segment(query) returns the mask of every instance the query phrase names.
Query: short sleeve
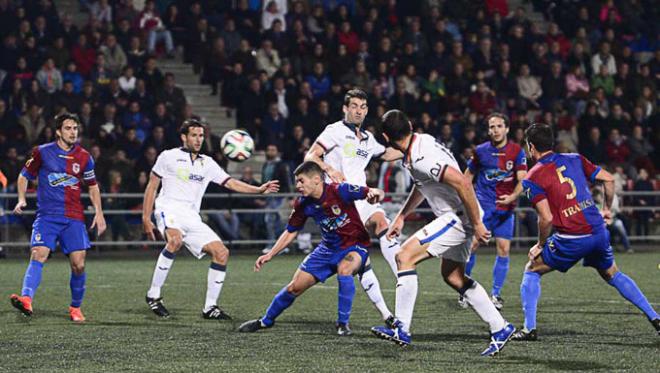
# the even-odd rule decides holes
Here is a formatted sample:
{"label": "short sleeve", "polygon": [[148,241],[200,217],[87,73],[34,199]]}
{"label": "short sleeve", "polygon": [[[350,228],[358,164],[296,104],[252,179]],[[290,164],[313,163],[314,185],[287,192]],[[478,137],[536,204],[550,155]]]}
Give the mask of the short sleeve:
{"label": "short sleeve", "polygon": [[156,175],[157,177],[162,178],[166,173],[166,162],[167,154],[168,153],[162,152],[158,157],[152,169],[152,173]]}
{"label": "short sleeve", "polygon": [[294,202],[294,206],[289,218],[286,229],[289,233],[292,233],[300,230],[304,227],[307,217],[304,211],[304,207],[302,204],[300,199],[298,199]]}
{"label": "short sleeve", "polygon": [[352,202],[352,201],[365,199],[369,191],[369,188],[351,184],[346,183],[342,183],[337,186],[338,193],[341,199],[346,202]]}
{"label": "short sleeve", "polygon": [[591,183],[594,183],[596,179],[596,175],[600,172],[601,168],[601,167],[595,165],[585,157],[581,155],[580,156],[580,157],[585,176],[586,176]]}
{"label": "short sleeve", "polygon": [[83,171],[83,179],[88,186],[92,186],[97,184],[94,167],[95,169],[95,164],[94,160],[90,155]]}
{"label": "short sleeve", "polygon": [[533,205],[535,205],[542,200],[547,198],[545,192],[542,188],[532,181],[528,179],[522,180],[522,184],[524,193]]}
{"label": "short sleeve", "polygon": [[317,137],[316,141],[324,150],[326,153],[338,145],[336,137],[331,127],[326,127],[322,133]]}
{"label": "short sleeve", "polygon": [[225,170],[224,170],[214,161],[212,161],[212,165],[210,169],[210,174],[209,176],[211,181],[218,184],[222,186],[231,178],[229,174],[227,174]]}
{"label": "short sleeve", "polygon": [[527,171],[528,167],[527,166],[527,160],[526,155],[523,149],[521,148],[516,157],[515,162],[515,170],[518,171]]}
{"label": "short sleeve", "polygon": [[38,147],[35,147],[32,152],[31,156],[26,162],[20,174],[25,177],[29,180],[34,180],[37,176],[42,163],[41,153]]}

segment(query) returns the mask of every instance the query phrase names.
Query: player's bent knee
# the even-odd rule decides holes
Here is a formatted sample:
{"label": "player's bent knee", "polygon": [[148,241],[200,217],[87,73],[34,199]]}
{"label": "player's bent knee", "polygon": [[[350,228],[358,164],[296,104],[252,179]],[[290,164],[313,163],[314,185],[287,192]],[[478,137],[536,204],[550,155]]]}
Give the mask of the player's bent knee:
{"label": "player's bent knee", "polygon": [[85,264],[83,263],[72,263],[71,265],[71,269],[73,273],[78,275],[81,274],[85,272]]}
{"label": "player's bent knee", "polygon": [[31,260],[34,260],[43,263],[47,261],[50,251],[51,250],[46,247],[33,247],[31,250]]}

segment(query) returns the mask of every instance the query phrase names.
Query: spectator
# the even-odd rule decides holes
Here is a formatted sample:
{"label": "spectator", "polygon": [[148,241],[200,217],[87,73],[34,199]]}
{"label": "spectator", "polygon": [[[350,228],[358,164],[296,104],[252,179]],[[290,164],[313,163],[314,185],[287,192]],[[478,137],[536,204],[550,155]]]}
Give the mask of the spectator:
{"label": "spectator", "polygon": [[134,75],[134,71],[132,66],[126,66],[122,69],[122,73],[118,80],[119,85],[121,89],[125,94],[130,95],[135,88],[138,79]]}
{"label": "spectator", "polygon": [[166,52],[169,57],[173,57],[174,52],[174,48],[172,36],[169,30],[166,29],[156,9],[154,0],[147,0],[145,3],[145,7],[139,16],[139,29],[147,35],[148,41],[147,49],[150,54],[154,54],[155,52],[157,42],[162,40],[165,44]]}
{"label": "spectator", "polygon": [[163,85],[156,95],[156,101],[165,103],[168,110],[176,116],[180,116],[181,113],[186,103],[187,102],[182,89],[176,86],[175,76],[171,73],[166,73]]}
{"label": "spectator", "polygon": [[520,73],[517,79],[518,90],[519,94],[524,101],[525,106],[531,106],[531,108],[540,108],[538,100],[543,94],[542,88],[537,78],[530,75],[530,70],[528,65],[524,64],[520,68]]}
{"label": "spectator", "polygon": [[307,76],[305,80],[309,84],[313,94],[313,99],[316,100],[325,96],[329,92],[331,83],[329,76],[325,72],[323,63],[319,62],[315,62],[313,70],[313,74]]}
{"label": "spectator", "polygon": [[604,64],[607,68],[607,73],[612,76],[617,73],[615,57],[610,53],[610,44],[607,42],[602,42],[599,49],[598,53],[594,54],[591,60],[591,68],[593,72],[601,72],[600,66]]}
{"label": "spectator", "polygon": [[40,85],[47,93],[52,94],[62,89],[63,83],[61,72],[56,67],[53,58],[47,58],[42,67],[37,74],[36,78]]}
{"label": "spectator", "polygon": [[[290,193],[290,177],[291,173],[286,163],[280,159],[279,148],[273,144],[266,145],[266,160],[262,168],[262,184],[272,180],[278,180],[280,184],[280,193]],[[282,229],[280,228],[281,222],[279,212],[268,212],[264,214],[264,221],[266,228],[266,236],[270,243],[264,249],[264,251],[269,251],[271,246],[275,241],[277,234]],[[283,206],[284,198],[268,198],[265,209],[279,209]]]}
{"label": "spectator", "polygon": [[588,159],[595,164],[603,164],[607,161],[608,157],[605,144],[601,137],[601,132],[599,127],[595,126],[590,128],[589,134],[589,138],[581,141],[580,153],[584,155]]}
{"label": "spectator", "polygon": [[[645,210],[641,211],[636,211],[635,216],[637,221],[636,228],[636,235],[641,236],[646,236],[650,234],[650,224],[653,220],[653,211]],[[648,179],[649,175],[646,169],[643,168],[639,170],[638,177],[634,184],[633,189],[636,192],[650,192],[654,190],[652,183]],[[635,196],[633,200],[634,205],[643,208],[647,208],[653,206],[657,206],[657,199],[653,196]]]}
{"label": "spectator", "polygon": [[112,34],[108,34],[105,40],[105,44],[100,47],[100,52],[104,57],[106,66],[114,76],[118,76],[122,71],[122,70],[128,63],[126,54],[124,52],[123,48],[117,42],[116,37]]}
{"label": "spectator", "polygon": [[264,6],[262,14],[261,25],[264,30],[269,30],[275,20],[279,20],[282,24],[282,27],[285,32],[286,28],[285,18],[286,12],[286,1],[279,1],[271,0],[269,1],[264,1]]}
{"label": "spectator", "polygon": [[46,122],[42,114],[42,108],[35,103],[30,105],[27,111],[24,115],[19,118],[18,123],[24,130],[25,135],[25,139],[28,144],[35,144],[38,136],[46,126]]}
{"label": "spectator", "polygon": [[78,40],[77,44],[73,47],[71,55],[78,68],[78,69],[83,76],[88,76],[92,69],[96,61],[96,52],[93,47],[89,46],[87,36],[83,33],[78,36]]}
{"label": "spectator", "polygon": [[273,76],[281,66],[281,61],[278,54],[277,50],[273,49],[272,41],[266,39],[262,43],[261,48],[257,51],[256,56],[256,67],[260,70],[265,70],[269,78],[272,78]]}
{"label": "spectator", "polygon": [[75,62],[71,61],[66,65],[66,69],[62,75],[63,80],[66,84],[67,81],[72,83],[73,87],[73,92],[79,95],[82,91],[83,82],[84,80],[81,74],[77,71],[77,67]]}

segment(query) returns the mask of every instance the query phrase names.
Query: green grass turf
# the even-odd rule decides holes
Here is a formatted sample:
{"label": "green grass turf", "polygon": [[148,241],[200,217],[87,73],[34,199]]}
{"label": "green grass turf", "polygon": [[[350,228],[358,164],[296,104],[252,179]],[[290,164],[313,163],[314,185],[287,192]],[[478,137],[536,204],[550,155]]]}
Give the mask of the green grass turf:
{"label": "green grass turf", "polygon": [[[233,256],[220,303],[235,319],[231,322],[206,321],[200,318],[209,261],[180,256],[176,261],[164,289],[166,303],[173,315],[170,320],[158,320],[147,308],[144,299],[156,257],[123,260],[90,258],[87,267],[88,277],[87,292],[83,308],[88,320],[84,325],[73,325],[67,318],[69,268],[60,253],[45,266],[42,284],[35,299],[35,314],[30,321],[9,306],[9,293],[19,291],[27,260],[0,261],[0,361],[0,371],[214,371],[484,371],[510,371],[520,372],[556,370],[585,371],[590,370],[651,372],[660,369],[660,340],[638,310],[626,302],[592,270],[577,266],[566,275],[552,274],[545,276],[538,316],[540,341],[533,343],[512,342],[497,358],[480,358],[479,354],[487,345],[487,328],[472,311],[459,309],[456,304],[456,294],[440,281],[438,260],[430,260],[419,265],[420,283],[413,325],[413,346],[404,349],[370,335],[369,328],[382,322],[358,285],[351,322],[356,335],[341,339],[333,334],[336,311],[336,280],[332,278],[304,294],[278,321],[274,328],[253,334],[240,334],[235,331],[241,322],[261,315],[277,291],[287,282],[303,256],[279,256],[260,273],[251,271],[255,256]],[[660,257],[656,252],[617,256],[620,267],[636,281],[657,308],[660,301],[659,266]],[[513,255],[510,273],[503,295],[506,301],[504,316],[518,326],[522,320],[518,290],[525,255]],[[374,265],[390,308],[394,302],[394,278],[380,255],[375,255]],[[493,254],[481,254],[473,277],[490,289]]]}

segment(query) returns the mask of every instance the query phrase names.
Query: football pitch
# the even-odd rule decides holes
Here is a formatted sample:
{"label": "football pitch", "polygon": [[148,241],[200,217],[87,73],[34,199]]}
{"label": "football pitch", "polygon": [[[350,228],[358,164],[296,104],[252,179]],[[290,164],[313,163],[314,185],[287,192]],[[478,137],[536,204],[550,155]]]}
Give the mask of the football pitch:
{"label": "football pitch", "polygon": [[[10,306],[10,293],[19,292],[27,259],[0,260],[0,371],[94,372],[169,371],[317,371],[495,371],[518,372],[559,370],[570,371],[625,371],[656,372],[660,370],[660,340],[642,313],[621,298],[615,289],[604,283],[593,270],[577,266],[566,275],[550,274],[543,277],[538,319],[539,342],[510,342],[502,353],[494,358],[483,358],[478,355],[488,344],[487,328],[471,310],[458,309],[457,296],[440,278],[438,260],[430,260],[419,265],[419,291],[412,327],[413,345],[404,349],[373,336],[368,329],[382,322],[358,284],[351,322],[354,333],[353,337],[336,337],[334,329],[338,286],[334,277],[310,290],[295,302],[278,320],[274,328],[251,334],[239,334],[236,330],[240,322],[261,316],[275,294],[289,279],[303,257],[295,255],[277,257],[258,274],[251,271],[256,255],[237,255],[230,258],[227,277],[219,303],[235,320],[222,322],[203,320],[200,315],[206,288],[208,259],[198,261],[182,254],[175,262],[162,294],[172,315],[169,320],[158,320],[147,307],[144,297],[150,281],[156,255],[126,259],[90,258],[87,263],[88,283],[83,309],[88,321],[80,326],[67,320],[67,307],[70,299],[68,262],[58,253],[45,267],[42,283],[34,300],[34,317],[26,319]],[[660,307],[660,255],[656,253],[618,254],[617,264],[634,279],[656,308]],[[518,288],[526,255],[517,254],[512,257],[510,273],[502,295],[506,301],[503,315],[518,327],[522,321]],[[393,310],[395,281],[382,257],[378,254],[372,259],[388,304]],[[474,277],[490,290],[493,255],[482,253],[475,268]]]}

